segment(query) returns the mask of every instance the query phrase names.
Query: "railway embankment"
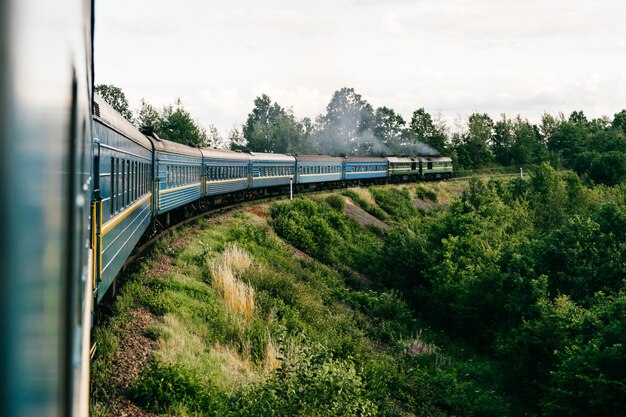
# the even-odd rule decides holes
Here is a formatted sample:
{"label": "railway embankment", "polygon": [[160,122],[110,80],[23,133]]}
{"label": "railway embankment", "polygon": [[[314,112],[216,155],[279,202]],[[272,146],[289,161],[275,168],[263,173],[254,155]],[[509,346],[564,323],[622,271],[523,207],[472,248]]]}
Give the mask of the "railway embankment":
{"label": "railway embankment", "polygon": [[[599,387],[589,379],[589,393],[576,394],[593,407],[603,406],[589,398],[607,397],[606,408],[617,402],[623,367],[616,363],[624,332],[611,331],[624,325],[623,272],[619,264],[600,260],[602,251],[623,257],[626,229],[613,226],[626,223],[623,188],[589,187],[574,176],[543,167],[530,179],[473,180],[347,189],[252,205],[183,227],[162,238],[126,282],[112,309],[117,313],[96,331],[98,354],[92,366],[93,415],[380,415],[384,416],[451,415],[522,415],[529,412],[556,415],[571,402],[565,389],[581,366],[591,375],[603,375],[612,385]],[[592,270],[601,268],[602,280]]]}

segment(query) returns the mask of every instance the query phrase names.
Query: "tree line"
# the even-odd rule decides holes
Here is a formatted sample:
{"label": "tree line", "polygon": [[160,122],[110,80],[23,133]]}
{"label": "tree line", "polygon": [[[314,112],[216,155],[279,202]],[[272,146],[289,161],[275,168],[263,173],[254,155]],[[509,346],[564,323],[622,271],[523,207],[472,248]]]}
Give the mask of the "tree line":
{"label": "tree line", "polygon": [[452,130],[441,115],[433,115],[421,108],[414,111],[409,122],[390,107],[375,108],[352,88],[345,87],[335,91],[324,113],[313,119],[308,118],[298,119],[291,109],[285,108],[265,94],[255,98],[252,110],[241,127],[234,126],[224,139],[214,125],[206,129],[193,119],[179,98],[172,104],[158,109],[142,99],[140,108],[135,114],[130,110],[123,91],[117,87],[109,85],[98,85],[95,90],[125,117],[145,133],[155,133],[162,138],[195,146],[204,146],[245,151],[302,154],[359,155],[445,155],[451,157],[457,170],[476,170],[497,166],[532,166],[547,162],[558,168],[572,169],[598,183],[613,184],[626,180],[626,110],[622,110],[611,119],[605,116],[589,120],[582,111],[574,111],[568,116],[561,113],[555,116],[545,112],[539,123],[533,124],[519,114],[512,118],[504,114],[496,121],[487,114],[474,112],[467,119],[458,121]]}

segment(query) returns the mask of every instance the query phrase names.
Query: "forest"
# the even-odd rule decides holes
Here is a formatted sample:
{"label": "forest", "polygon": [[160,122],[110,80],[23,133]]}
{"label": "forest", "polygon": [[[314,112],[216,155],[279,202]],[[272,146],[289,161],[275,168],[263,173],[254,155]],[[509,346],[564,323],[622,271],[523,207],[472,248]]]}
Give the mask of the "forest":
{"label": "forest", "polygon": [[335,91],[323,114],[314,118],[297,119],[291,109],[282,106],[264,94],[254,99],[253,108],[242,126],[233,126],[225,139],[214,125],[202,128],[185,109],[180,99],[159,110],[142,99],[140,109],[133,115],[122,90],[115,86],[100,85],[95,88],[112,106],[144,132],[155,132],[162,138],[196,146],[205,146],[249,151],[300,154],[357,155],[425,155],[438,154],[450,156],[459,175],[497,167],[531,167],[546,162],[557,168],[571,169],[596,183],[615,184],[622,182],[626,177],[626,110],[621,110],[611,118],[605,116],[589,120],[582,111],[574,111],[570,115],[545,113],[538,124],[531,123],[521,115],[509,116],[503,114],[496,121],[485,113],[476,112],[455,121],[451,127],[441,115],[431,115],[422,108],[415,109],[409,122],[388,106],[376,108],[352,88],[345,87]]}

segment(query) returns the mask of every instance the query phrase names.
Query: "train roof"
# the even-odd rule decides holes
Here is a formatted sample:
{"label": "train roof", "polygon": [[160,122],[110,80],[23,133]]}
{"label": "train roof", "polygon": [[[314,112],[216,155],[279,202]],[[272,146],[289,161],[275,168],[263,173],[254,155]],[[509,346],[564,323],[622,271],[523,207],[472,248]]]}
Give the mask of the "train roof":
{"label": "train roof", "polygon": [[326,162],[341,163],[344,158],[322,155],[295,155],[295,159],[300,162]]}
{"label": "train roof", "polygon": [[450,157],[440,156],[421,156],[415,159],[424,162],[450,162],[452,161]]}
{"label": "train roof", "polygon": [[93,115],[95,120],[105,125],[138,144],[150,150],[153,148],[151,141],[134,126],[121,115],[101,97],[97,94],[94,94],[93,99]]}
{"label": "train roof", "polygon": [[156,151],[196,157],[201,157],[202,153],[199,148],[189,146],[175,142],[159,138],[157,134],[153,132],[149,137],[153,144]]}
{"label": "train roof", "polygon": [[270,153],[266,153],[250,152],[250,160],[255,161],[266,161],[273,162],[271,161],[282,162],[295,162],[295,158],[290,155],[278,154]]}
{"label": "train roof", "polygon": [[202,155],[207,158],[233,159],[242,160],[246,160],[246,161],[250,159],[250,154],[246,153],[228,150],[217,149],[209,148],[200,148]]}
{"label": "train roof", "polygon": [[358,156],[350,156],[352,157],[347,157],[345,158],[347,162],[387,162],[387,159],[382,157],[378,157]]}
{"label": "train roof", "polygon": [[410,157],[399,157],[391,156],[385,158],[391,163],[412,163],[418,160],[416,159],[418,158]]}

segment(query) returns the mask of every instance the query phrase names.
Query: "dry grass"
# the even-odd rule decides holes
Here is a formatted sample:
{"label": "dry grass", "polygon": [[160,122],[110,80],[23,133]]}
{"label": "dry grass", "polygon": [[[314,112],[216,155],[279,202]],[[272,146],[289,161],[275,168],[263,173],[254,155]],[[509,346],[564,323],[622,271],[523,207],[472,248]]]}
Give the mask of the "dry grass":
{"label": "dry grass", "polygon": [[159,337],[158,341],[160,348],[158,355],[165,363],[182,363],[188,365],[192,365],[198,363],[201,359],[201,355],[205,348],[204,344],[200,337],[190,332],[186,326],[172,314],[166,314],[163,318],[162,328],[163,332],[168,337]]}
{"label": "dry grass", "polygon": [[378,206],[374,198],[370,193],[369,190],[362,188],[359,187],[357,188],[350,189],[353,191],[357,194],[365,201],[373,207],[374,207]]}
{"label": "dry grass", "polygon": [[252,264],[252,259],[250,255],[246,252],[238,247],[234,245],[225,250],[222,254],[221,259],[223,266],[230,269],[234,273],[236,277],[241,277],[241,274],[250,268]]}
{"label": "dry grass", "polygon": [[220,372],[229,383],[236,385],[254,380],[258,377],[253,365],[249,358],[244,358],[233,348],[217,343],[211,350],[210,354],[219,365]]}
{"label": "dry grass", "polygon": [[270,372],[276,369],[281,365],[278,359],[279,354],[278,350],[271,337],[268,331],[266,335],[267,342],[265,362],[264,366],[266,371]]}
{"label": "dry grass", "polygon": [[255,291],[250,285],[238,279],[230,267],[221,263],[211,265],[211,274],[214,286],[221,296],[229,310],[234,313],[241,313],[247,318],[251,318],[255,308]]}

